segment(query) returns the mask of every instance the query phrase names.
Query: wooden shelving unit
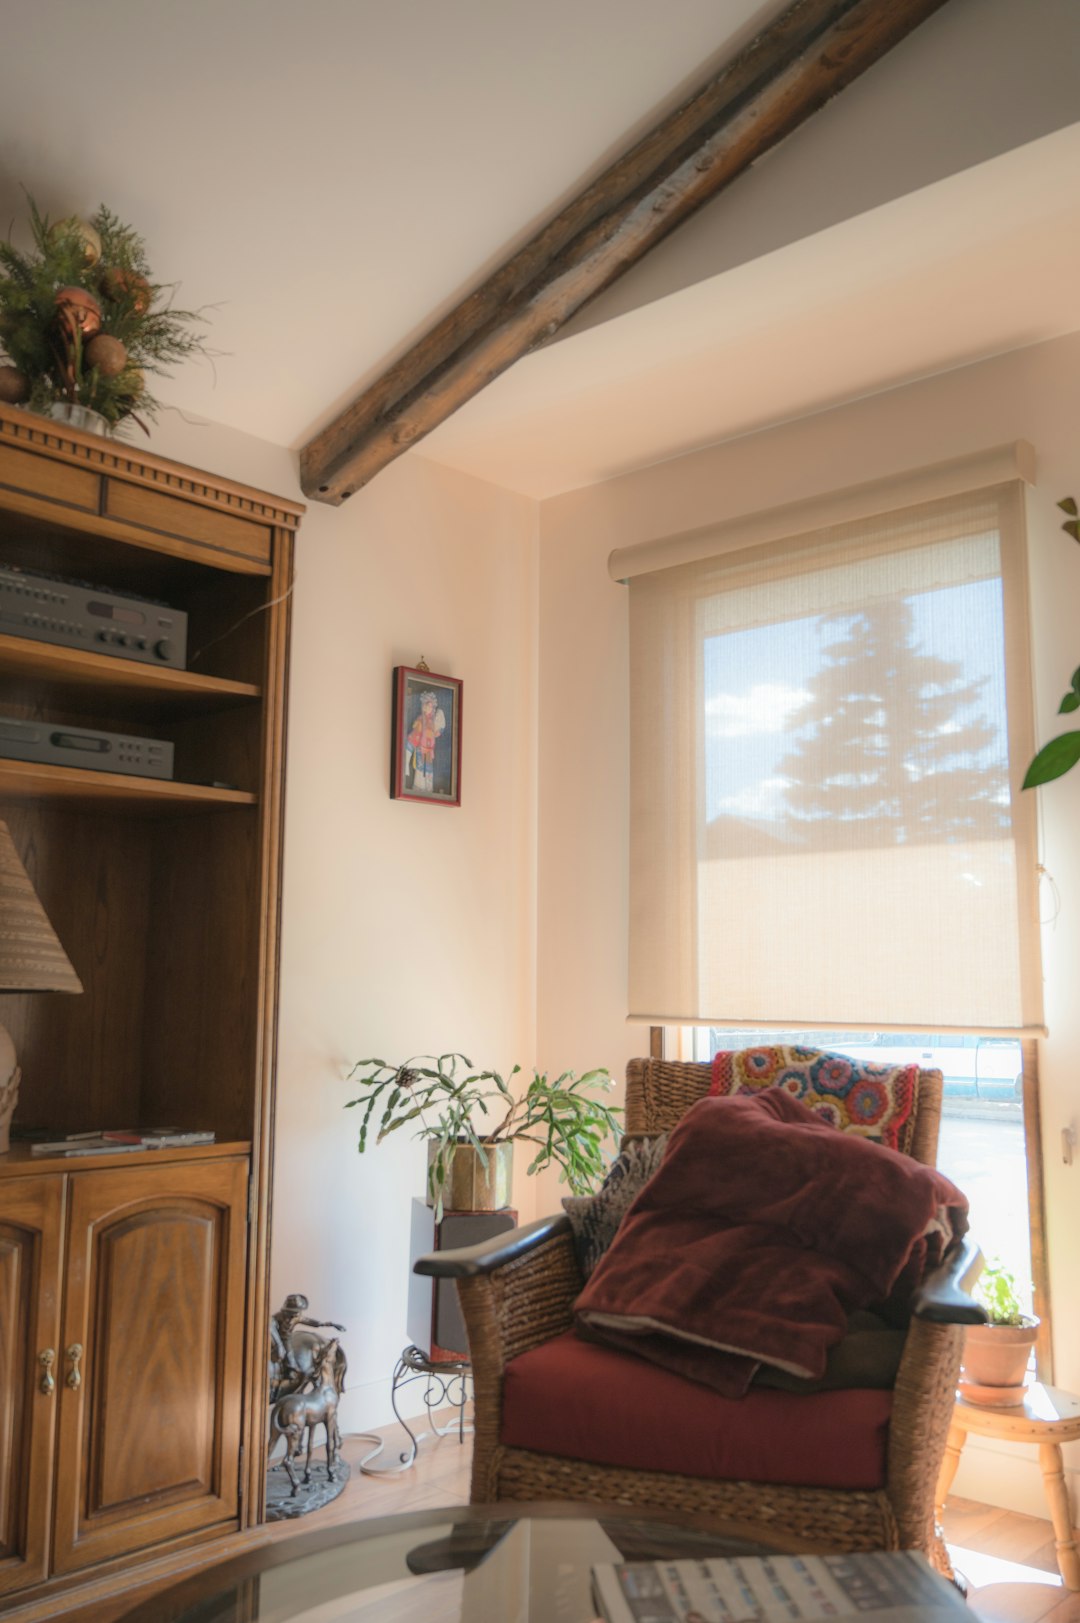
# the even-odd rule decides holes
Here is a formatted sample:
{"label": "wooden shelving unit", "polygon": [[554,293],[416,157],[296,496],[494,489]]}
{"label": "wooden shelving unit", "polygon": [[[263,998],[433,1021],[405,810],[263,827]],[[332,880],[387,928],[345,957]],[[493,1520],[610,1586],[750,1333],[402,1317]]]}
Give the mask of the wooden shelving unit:
{"label": "wooden shelving unit", "polygon": [[106,705],[113,714],[156,716],[169,713],[193,716],[260,700],[261,690],[258,684],[208,676],[193,671],[153,666],[104,654],[38,642],[26,638],[0,633],[0,680],[34,684],[43,697],[71,705]]}
{"label": "wooden shelving unit", "polygon": [[[287,665],[293,538],[303,507],[0,405],[0,564],[114,588],[185,611],[198,664],[184,671],[0,632],[0,717],[145,736],[174,744],[176,778],[167,780],[0,758],[0,810],[45,909],[83,983],[83,995],[0,994],[0,1018],[14,1037],[23,1079],[15,1124],[45,1128],[51,1136],[143,1125],[214,1130],[215,1145],[93,1158],[36,1157],[18,1146],[0,1161],[0,1535],[0,1606],[77,1595],[77,1585],[181,1547],[197,1565],[199,1543],[260,1521],[265,1473],[267,1291]],[[198,1427],[161,1427],[161,1415],[200,1415]],[[40,1352],[52,1349],[54,1384],[46,1393]]]}

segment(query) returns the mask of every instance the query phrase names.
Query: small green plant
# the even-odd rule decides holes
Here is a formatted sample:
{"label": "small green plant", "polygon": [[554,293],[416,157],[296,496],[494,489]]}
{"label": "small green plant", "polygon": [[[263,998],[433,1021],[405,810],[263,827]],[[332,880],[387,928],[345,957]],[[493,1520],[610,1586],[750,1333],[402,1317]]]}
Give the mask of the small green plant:
{"label": "small green plant", "polygon": [[[379,1059],[360,1060],[348,1073],[348,1080],[359,1078],[361,1092],[344,1107],[362,1109],[357,1150],[363,1154],[373,1132],[376,1143],[412,1123],[417,1137],[431,1141],[435,1147],[428,1174],[429,1192],[438,1212],[458,1146],[471,1144],[486,1168],[486,1145],[522,1140],[537,1147],[527,1171],[530,1175],[554,1163],[574,1194],[586,1194],[604,1178],[604,1144],[619,1133],[621,1110],[596,1096],[614,1086],[606,1068],[593,1069],[579,1076],[567,1071],[552,1080],[538,1071],[520,1093],[510,1085],[522,1068],[516,1064],[506,1077],[493,1070],[475,1070],[468,1057],[454,1052],[436,1056],[422,1054],[394,1067]],[[490,1106],[502,1115],[492,1126],[479,1119],[491,1116]],[[468,1073],[459,1077],[459,1064]]]}
{"label": "small green plant", "polygon": [[1025,1322],[1026,1316],[1018,1294],[1015,1276],[999,1262],[986,1266],[971,1294],[986,1310],[990,1323],[994,1325],[1019,1326]]}
{"label": "small green plant", "polygon": [[[1058,735],[1038,751],[1029,766],[1022,785],[1023,789],[1033,788],[1062,776],[1080,760],[1080,731],[1074,730]],[[1080,543],[1080,507],[1071,495],[1058,502],[1057,506],[1069,516],[1061,528],[1076,541]],[[1080,710],[1080,667],[1072,675],[1070,687],[1060,702],[1058,714],[1067,714]]]}

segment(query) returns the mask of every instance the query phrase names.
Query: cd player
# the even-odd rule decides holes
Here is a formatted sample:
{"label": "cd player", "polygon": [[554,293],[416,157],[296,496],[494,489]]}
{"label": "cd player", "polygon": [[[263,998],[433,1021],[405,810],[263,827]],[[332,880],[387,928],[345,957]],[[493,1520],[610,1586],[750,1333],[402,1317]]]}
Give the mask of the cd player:
{"label": "cd player", "polygon": [[25,761],[165,779],[173,778],[174,747],[171,742],[55,724],[0,716],[0,756]]}

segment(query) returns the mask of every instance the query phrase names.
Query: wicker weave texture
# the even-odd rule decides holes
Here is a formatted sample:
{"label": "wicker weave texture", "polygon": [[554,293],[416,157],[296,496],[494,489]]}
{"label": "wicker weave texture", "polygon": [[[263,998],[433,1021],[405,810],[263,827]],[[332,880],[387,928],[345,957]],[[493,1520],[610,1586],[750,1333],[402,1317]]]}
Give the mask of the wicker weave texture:
{"label": "wicker weave texture", "polygon": [[707,1517],[759,1529],[766,1538],[771,1531],[801,1545],[819,1545],[846,1551],[900,1549],[898,1528],[887,1496],[881,1492],[851,1492],[688,1477],[665,1473],[629,1470],[503,1447],[496,1465],[500,1499],[535,1500],[564,1499]]}
{"label": "wicker weave texture", "polygon": [[473,1502],[493,1502],[499,1496],[498,1459],[501,1422],[503,1373],[507,1363],[534,1347],[563,1333],[571,1326],[573,1303],[583,1287],[570,1234],[563,1234],[492,1273],[458,1281],[458,1293],[468,1333],[474,1385],[474,1448],[470,1495]]}
{"label": "wicker weave texture", "polygon": [[896,1511],[902,1546],[928,1550],[940,1564],[944,1551],[935,1549],[939,1541],[935,1522],[937,1481],[952,1414],[964,1343],[964,1327],[915,1319],[909,1327],[895,1387],[887,1457],[887,1489]]}
{"label": "wicker weave texture", "polygon": [[[472,1501],[565,1499],[680,1511],[759,1528],[764,1536],[780,1530],[789,1541],[846,1550],[914,1548],[923,1550],[940,1570],[950,1574],[947,1556],[934,1523],[934,1494],[952,1407],[963,1333],[958,1327],[912,1322],[894,1395],[884,1492],[860,1492],[718,1481],[613,1467],[504,1447],[500,1442],[503,1371],[509,1360],[565,1331],[571,1325],[573,1303],[582,1287],[569,1235],[561,1235],[487,1276],[461,1281],[459,1287],[471,1348],[476,1398]],[[712,1074],[708,1065],[638,1059],[627,1068],[626,1137],[643,1136],[670,1129],[707,1092]],[[905,1152],[926,1164],[934,1164],[941,1113],[942,1079],[940,1071],[919,1071],[916,1107],[905,1134]]]}
{"label": "wicker weave texture", "polygon": [[[627,1065],[625,1130],[627,1137],[654,1135],[672,1129],[689,1108],[707,1095],[711,1082],[711,1065],[705,1062],[665,1061],[650,1059],[633,1059]],[[935,1165],[942,1105],[943,1079],[940,1070],[919,1070],[913,1111],[900,1133],[899,1150],[925,1165]]]}

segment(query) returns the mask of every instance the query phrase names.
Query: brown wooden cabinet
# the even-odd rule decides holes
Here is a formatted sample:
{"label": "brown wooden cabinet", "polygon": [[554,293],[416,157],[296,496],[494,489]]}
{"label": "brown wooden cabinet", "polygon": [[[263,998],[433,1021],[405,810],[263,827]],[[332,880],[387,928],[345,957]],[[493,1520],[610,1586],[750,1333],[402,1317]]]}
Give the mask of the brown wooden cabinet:
{"label": "brown wooden cabinet", "polygon": [[59,1342],[64,1180],[35,1175],[0,1185],[0,1596],[45,1578],[48,1568],[56,1411],[57,1349]]}
{"label": "brown wooden cabinet", "polygon": [[261,1519],[264,1472],[268,1223],[275,1041],[286,690],[293,540],[303,506],[0,405],[0,565],[65,577],[167,603],[189,615],[188,668],[176,669],[0,632],[0,715],[168,739],[175,748],[175,775],[169,781],[0,758],[0,813],[84,987],[84,995],[0,994],[0,1018],[13,1035],[24,1077],[15,1125],[39,1126],[56,1135],[141,1124],[213,1129],[216,1146],[92,1159],[35,1161],[25,1146],[0,1157],[0,1598],[0,1604],[71,1591],[81,1580]]}
{"label": "brown wooden cabinet", "polygon": [[244,1321],[248,1158],[244,1155],[0,1180],[0,1318],[4,1343],[2,1393],[5,1474],[0,1499],[3,1533],[0,1594],[89,1565],[239,1519],[242,1352]]}

